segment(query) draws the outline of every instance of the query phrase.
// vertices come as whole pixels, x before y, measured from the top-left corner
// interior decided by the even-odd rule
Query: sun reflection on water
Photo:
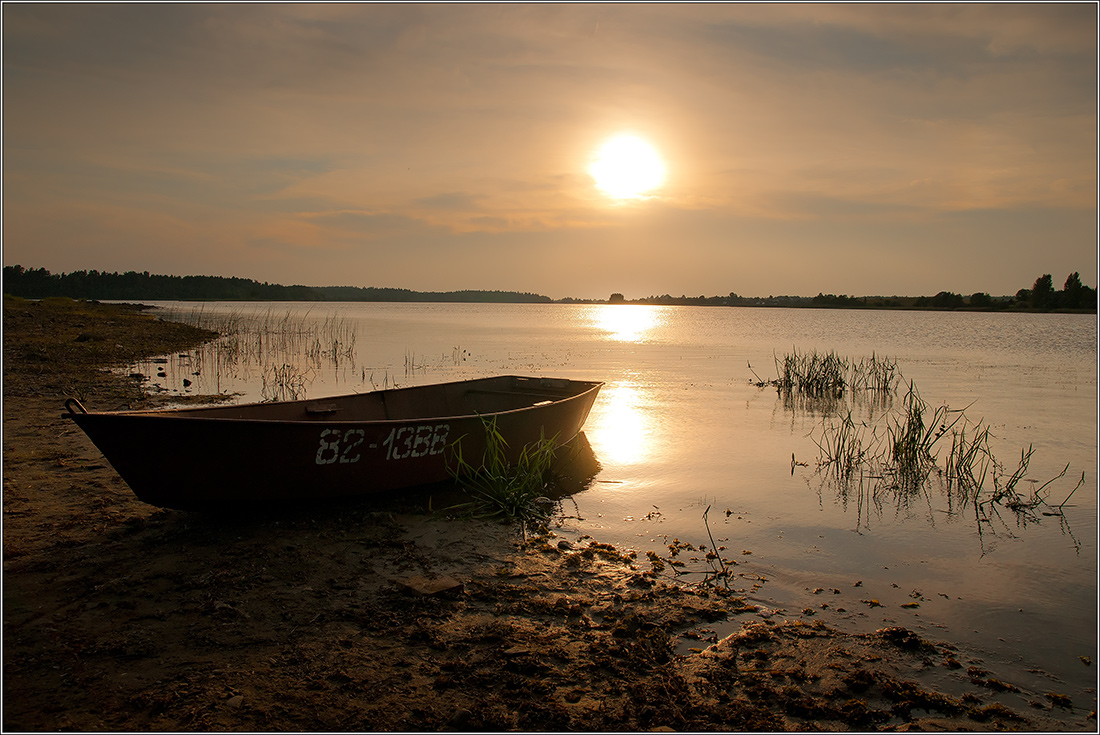
[[[590,315],[595,325],[608,333],[613,340],[627,342],[641,342],[652,329],[663,323],[663,316],[660,307],[645,305],[636,305],[617,304],[596,307]]]
[[[643,460],[647,455],[651,432],[649,418],[644,407],[644,396],[636,386],[629,382],[617,382],[602,388],[597,406],[589,419],[585,432],[596,454],[601,460],[622,464],[632,464]]]

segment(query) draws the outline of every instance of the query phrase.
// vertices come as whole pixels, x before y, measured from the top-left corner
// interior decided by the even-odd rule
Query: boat
[[[453,480],[457,449],[468,463],[481,458],[485,448],[486,422],[494,422],[514,461],[525,446],[544,438],[563,446],[579,433],[603,383],[541,377],[497,376],[477,379],[308,400],[148,410],[88,411],[74,398],[66,399],[64,416],[73,420],[87,435],[141,501],[160,507],[184,510],[204,510],[350,497]]]

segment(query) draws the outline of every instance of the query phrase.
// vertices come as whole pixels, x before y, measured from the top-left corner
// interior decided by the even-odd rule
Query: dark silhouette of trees
[[[468,290],[449,292],[420,292],[403,289],[334,286],[330,287],[290,286],[257,282],[249,279],[211,276],[178,276],[152,275],[148,272],[104,273],[97,271],[76,271],[66,274],[52,274],[46,269],[27,269],[16,265],[3,267],[3,289],[5,293],[26,298],[43,298],[53,296],[107,300],[226,300],[455,302],[544,303],[552,301],[549,297],[530,293]]]
[[[946,291],[941,291],[934,296],[931,300],[931,304],[934,308],[955,309],[964,305],[963,297],[959,294]]]
[[[971,295],[969,299],[969,306],[976,308],[990,308],[993,302],[991,297],[988,293],[978,292]]]
[[[1077,309],[1095,305],[1095,293],[1094,291],[1091,305],[1087,303],[1089,289],[1081,283],[1079,272],[1074,272],[1068,276],[1065,282],[1061,299],[1062,306],[1066,308]]]
[[[1062,291],[1055,291],[1051,274],[1044,274],[1037,279],[1030,290],[1022,289],[1017,293],[1017,301],[1034,309],[1041,310],[1068,309],[1081,310],[1095,310],[1097,305],[1097,291],[1081,283],[1079,272],[1073,272],[1066,278]]]
[[[243,300],[300,301],[521,303],[550,303],[550,297],[524,292],[469,290],[446,292],[422,292],[405,289],[344,286],[287,286],[231,277],[154,275],[147,271],[116,273],[83,270],[54,275],[44,268],[30,269],[15,265],[3,267],[3,289],[5,293],[27,298],[63,297],[126,301],[159,300]],[[1031,289],[1022,288],[1012,297],[993,297],[981,291],[966,297],[944,290],[934,296],[906,297],[861,297],[820,293],[815,297],[794,296],[745,297],[731,291],[727,296],[674,297],[668,294],[632,300],[628,303],[667,305],[851,308],[912,308],[1006,310],[1097,310],[1097,290],[1082,283],[1078,271],[1067,276],[1062,291],[1055,291],[1051,274],[1044,274],[1036,279]],[[622,293],[612,293],[609,303],[627,303]],[[565,298],[558,303],[595,303],[590,300]]]
[[[1031,290],[1031,304],[1033,308],[1042,309],[1054,308],[1056,299],[1051,274],[1045,274],[1037,278]]]
[[[964,301],[961,295],[946,291],[942,291],[931,297],[919,297],[913,305],[918,308],[951,309],[956,309],[964,306]]]
[[[840,308],[853,308],[865,305],[865,302],[853,296],[828,294],[824,294],[820,293],[813,298],[811,303],[815,306],[831,307]]]

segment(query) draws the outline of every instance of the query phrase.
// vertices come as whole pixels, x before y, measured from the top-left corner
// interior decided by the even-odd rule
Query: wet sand
[[[1022,692],[948,642],[924,640],[901,627],[855,636],[817,624],[766,619],[735,593],[677,584],[655,573],[651,564],[594,540],[571,543],[548,532],[524,538],[516,527],[427,514],[421,497],[388,498],[244,515],[197,514],[157,509],[139,502],[79,429],[60,416],[64,398],[76,395],[90,410],[155,404],[136,381],[105,372],[103,366],[181,349],[208,336],[147,318],[137,310],[58,303],[37,305],[4,300],[4,730],[17,730],[815,730],[1096,730],[1095,703],[1071,702],[1055,692]],[[707,625],[730,616],[744,621],[739,633],[714,641]],[[935,686],[947,675],[959,683],[947,693]]]

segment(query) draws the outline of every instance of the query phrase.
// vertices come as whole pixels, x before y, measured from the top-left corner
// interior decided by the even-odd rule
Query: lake
[[[232,332],[220,341],[195,352],[133,367],[165,391],[182,394],[239,393],[239,402],[330,395],[499,374],[567,377],[605,382],[584,431],[600,468],[588,486],[565,501],[560,536],[586,537],[636,550],[644,570],[647,550],[669,558],[669,544],[720,545],[739,590],[766,615],[818,621],[856,632],[901,624],[932,640],[955,642],[967,652],[963,670],[942,675],[962,679],[969,661],[1009,668],[1017,685],[1095,702],[1095,661],[1097,637],[1097,321],[1094,315],[587,305],[201,303],[153,302],[165,316]],[[1030,447],[1029,463],[1016,489],[1027,499],[1041,487],[1046,503],[1028,512],[964,501],[935,473],[916,489],[892,490],[872,470],[854,481],[838,482],[818,466],[825,429],[850,414],[855,425],[882,436],[912,383],[931,413],[940,407],[963,412],[969,437],[986,428],[1003,485]],[[904,380],[890,401],[850,398],[836,406],[785,400],[775,388],[753,385],[777,377],[777,361],[792,352],[894,360]],[[706,571],[703,553],[690,549],[679,552],[689,571]],[[947,437],[937,449],[941,469],[951,446]],[[740,626],[737,621],[713,626],[719,636]],[[245,337],[247,324],[262,326]]]

